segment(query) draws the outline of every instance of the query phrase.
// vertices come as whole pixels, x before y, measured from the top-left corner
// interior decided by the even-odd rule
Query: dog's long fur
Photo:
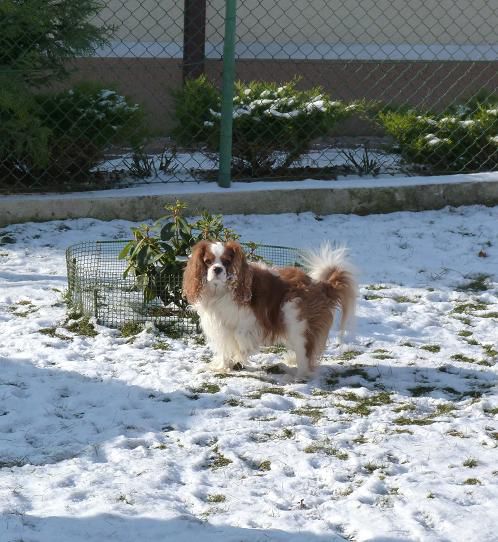
[[[296,267],[271,268],[261,264],[248,262],[240,245],[236,242],[218,243],[203,241],[195,246],[184,273],[183,292],[189,302],[194,306],[200,317],[201,325],[216,359],[216,368],[228,370],[236,363],[244,363],[249,356],[257,352],[261,346],[282,343],[294,352],[299,377],[307,376],[314,370],[324,350],[336,309],[340,308],[342,313],[340,328],[342,333],[353,318],[356,299],[356,286],[351,265],[347,261],[345,249],[333,249],[327,243],[318,251],[310,251],[304,255],[304,261],[308,269],[308,274]]]

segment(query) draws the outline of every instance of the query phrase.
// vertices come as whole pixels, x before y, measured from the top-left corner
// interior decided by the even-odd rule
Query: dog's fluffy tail
[[[357,292],[357,287],[355,278],[356,272],[354,267],[348,259],[348,250],[344,247],[333,248],[328,242],[323,244],[318,250],[305,252],[302,256],[303,261],[308,270],[308,275],[315,280],[324,282],[329,286],[328,290],[328,294],[333,302],[339,304],[341,311],[340,332],[341,330],[341,337],[345,330],[351,330],[353,326],[355,311]]]

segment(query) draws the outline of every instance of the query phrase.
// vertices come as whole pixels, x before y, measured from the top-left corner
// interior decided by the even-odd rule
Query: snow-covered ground
[[[365,174],[370,176],[371,170],[377,168],[385,174],[407,176],[402,170],[400,156],[379,150],[369,150],[367,156],[363,147],[356,147],[352,148],[324,148],[311,150],[290,166],[290,171],[294,168],[351,168],[351,174],[343,178],[356,178],[356,165],[364,165],[364,160],[368,159],[371,166]],[[160,154],[153,154],[147,155],[147,162],[151,170],[151,175],[143,179],[128,177],[121,181],[121,185],[132,186],[148,183],[207,183],[207,179],[198,174],[205,173],[219,168],[217,156],[213,153],[205,153],[198,151],[191,152],[180,152],[173,154],[167,154],[168,164],[165,172],[163,166],[164,157]],[[112,172],[113,171],[129,171],[133,163],[133,154],[126,154],[121,157],[107,160],[100,164],[95,170]],[[284,161],[285,155],[277,153],[278,160],[275,166]]]
[[[88,219],[8,226],[0,230],[0,541],[5,542],[67,542],[252,541],[328,542],[347,540],[379,542],[498,540],[498,208],[469,207],[417,213],[400,213],[364,217],[340,215],[318,217],[313,215],[229,216],[225,221],[249,240],[296,247],[316,246],[324,238],[347,244],[360,271],[360,292],[356,341],[340,349],[331,338],[323,364],[314,378],[303,384],[268,369],[279,360],[279,352],[267,352],[255,357],[251,366],[227,377],[209,371],[209,351],[199,341],[172,339],[149,330],[124,338],[119,331],[98,326],[94,338],[78,334],[78,328],[67,324],[62,294],[66,286],[64,251],[67,246],[85,240],[129,237],[129,221],[104,222]]]

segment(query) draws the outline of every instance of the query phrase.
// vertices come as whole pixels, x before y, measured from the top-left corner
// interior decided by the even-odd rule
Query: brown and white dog
[[[183,280],[183,294],[199,314],[202,328],[215,357],[215,370],[230,370],[237,362],[242,364],[263,345],[284,344],[295,353],[295,359],[286,360],[297,365],[297,378],[306,377],[313,371],[324,351],[336,309],[340,308],[342,313],[340,326],[341,334],[354,314],[356,298],[356,287],[352,267],[347,260],[345,248],[334,249],[328,244],[323,245],[319,251],[305,253],[304,258],[309,273],[295,267],[274,268],[258,263],[248,262],[239,243],[231,241],[225,243],[202,241],[196,244],[186,267]]]

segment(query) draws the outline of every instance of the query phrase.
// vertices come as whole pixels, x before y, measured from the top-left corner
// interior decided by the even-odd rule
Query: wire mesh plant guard
[[[143,292],[133,275],[123,276],[127,262],[117,256],[129,240],[118,240],[114,241],[89,241],[70,246],[66,251],[66,256],[68,279],[68,295],[71,306],[85,316],[94,318],[98,324],[121,329],[125,324],[136,324],[143,325],[149,322],[154,324],[157,328],[170,334],[181,335],[200,332],[198,317],[194,310],[184,302],[164,304],[160,298],[161,291],[180,292],[182,283],[182,273],[163,275],[159,289],[159,295],[150,302],[146,301]],[[244,245],[248,259],[264,261],[265,263],[278,266],[302,266],[300,252],[294,248],[266,245],[254,245]]]

